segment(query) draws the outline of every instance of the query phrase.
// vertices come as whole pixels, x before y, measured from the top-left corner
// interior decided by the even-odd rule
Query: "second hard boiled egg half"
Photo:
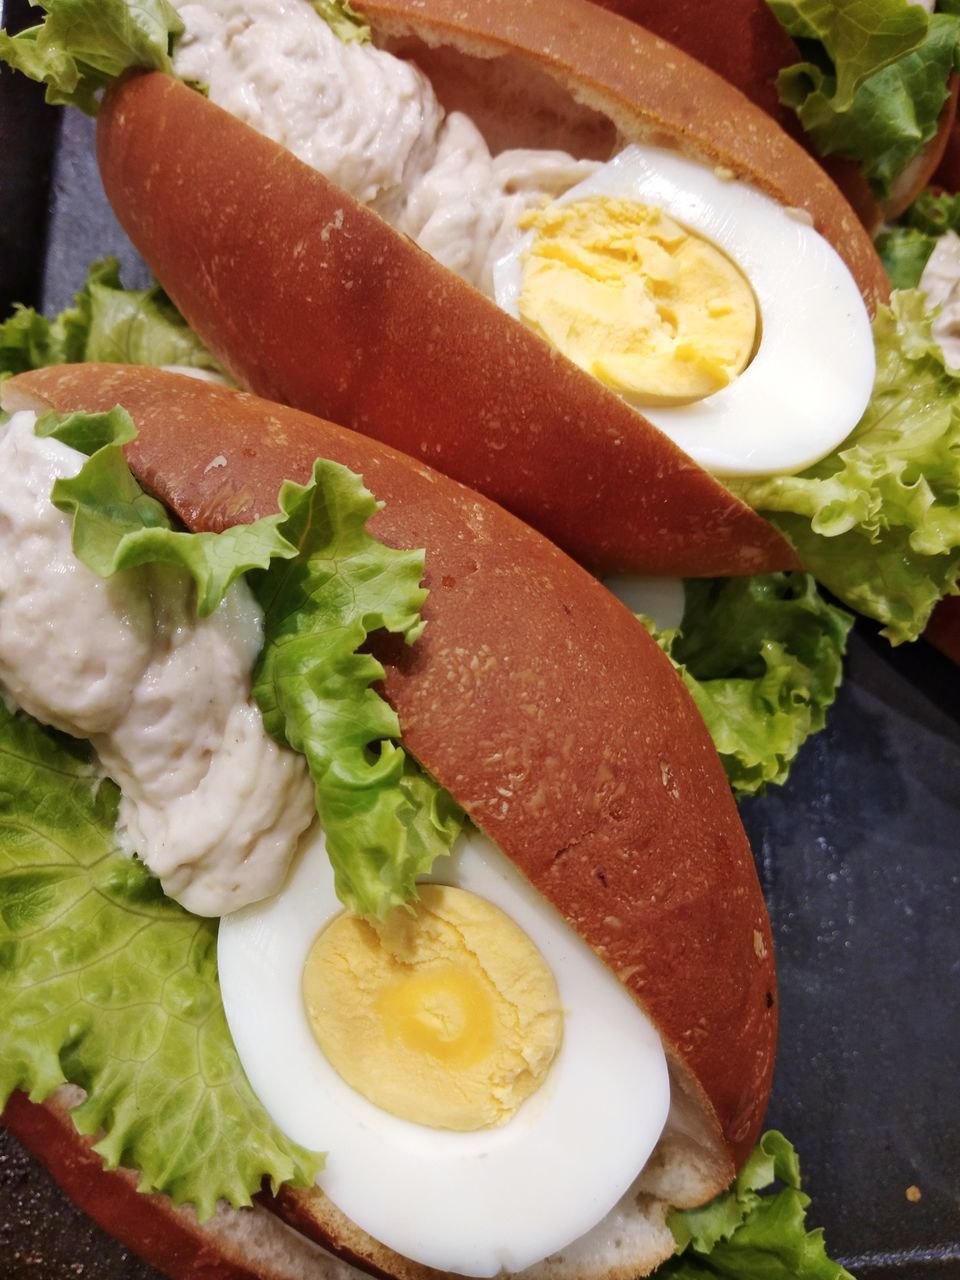
[[[705,468],[720,476],[797,472],[837,448],[858,422],[871,395],[876,362],[870,320],[854,279],[832,246],[795,210],[789,210],[747,184],[669,151],[632,145],[548,207],[523,219],[526,232],[494,268],[497,303],[532,327],[576,363],[618,392]]]
[[[582,1236],[616,1205],[644,1167],[665,1125],[670,1103],[666,1060],[658,1034],[610,971],[487,838],[466,835],[430,878],[485,901],[509,918],[510,928],[538,953],[552,978],[546,982],[527,957],[520,959],[518,984],[529,968],[533,991],[509,990],[510,1000],[535,1011],[514,1047],[506,1075],[524,1075],[524,1055],[541,1080],[523,1097],[510,1092],[508,1111],[478,1129],[459,1131],[399,1118],[346,1081],[314,1039],[302,994],[304,967],[318,933],[342,915],[319,830],[308,841],[282,894],[221,921],[219,955],[221,987],[230,1029],[251,1085],[279,1127],[301,1145],[329,1153],[319,1184],[337,1207],[376,1240],[407,1257],[436,1269],[477,1276],[520,1271]],[[443,972],[451,957],[441,944],[441,992],[428,972],[425,1018],[407,1006],[417,999],[416,985],[388,982],[387,1020],[429,1058],[437,1047],[429,1022],[443,1013],[452,988]],[[441,1038],[454,1075],[483,1052],[483,1014],[479,1026]],[[488,955],[482,920],[479,932],[463,934],[481,970],[503,964],[516,970],[498,940]],[[454,982],[452,999],[474,1000],[472,983],[487,981],[467,964],[463,991]],[[552,1039],[551,1018],[562,1018],[562,1034]],[[387,940],[403,959],[405,942]],[[402,933],[410,926],[399,919],[390,927]],[[462,917],[454,911],[454,929],[461,930]],[[432,913],[433,889],[424,889]]]

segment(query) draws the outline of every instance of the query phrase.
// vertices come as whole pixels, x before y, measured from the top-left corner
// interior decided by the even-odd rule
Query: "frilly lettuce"
[[[678,1280],[704,1280],[708,1277],[727,1277],[731,1280],[854,1280],[843,1266],[827,1258],[822,1230],[806,1231],[805,1216],[810,1197],[801,1192],[799,1164],[794,1148],[778,1131],[768,1131],[743,1166],[731,1188],[700,1209],[673,1213],[668,1220],[680,1252],[657,1272],[657,1276]],[[758,1194],[777,1181],[783,1184],[779,1191],[768,1195]]]
[[[171,52],[175,38],[183,32],[183,24],[170,0],[46,0],[31,0],[47,14],[43,22],[14,36],[0,31],[0,60],[47,86],[46,99],[49,103],[74,105],[91,115],[96,113],[100,93],[116,77],[129,68],[144,68],[172,72]]]
[[[767,0],[772,10],[800,47],[804,60],[782,71],[777,82],[780,99],[795,111],[817,150],[824,155],[838,154],[856,161],[880,198],[888,194],[893,181],[936,132],[939,115],[948,95],[948,78],[960,65],[960,26],[956,17],[942,13],[931,16],[909,0]]]
[[[842,662],[852,617],[822,599],[810,575],[781,573],[743,578],[685,581],[686,605],[680,629],[656,635],[687,686],[711,734],[734,791],[741,795],[757,793],[770,783],[783,783],[802,743],[823,726],[842,676]]]
[[[108,414],[41,417],[37,429],[91,455],[75,477],[55,483],[52,500],[73,517],[73,545],[79,558],[102,577],[150,561],[178,566],[194,579],[200,613],[214,610],[233,581],[245,571],[264,612],[264,646],[254,678],[254,693],[270,734],[306,756],[341,899],[359,913],[379,916],[415,896],[415,877],[449,849],[460,828],[460,812],[453,800],[424,774],[396,742],[401,732],[395,711],[370,687],[383,677],[383,668],[372,655],[358,652],[370,633],[384,628],[412,643],[421,632],[423,552],[388,549],[369,534],[365,525],[378,506],[359,478],[335,462],[317,460],[310,485],[283,484],[277,514],[218,534],[174,531],[164,508],[141,490],[124,459],[121,446],[136,434],[128,415],[119,407]]]
[[[317,461],[312,486],[283,485],[280,497],[283,536],[297,547],[297,556],[250,577],[265,614],[265,641],[253,688],[269,733],[307,756],[340,899],[353,911],[380,916],[416,896],[415,878],[448,850],[460,829],[461,814],[454,800],[414,764],[397,743],[401,731],[395,711],[370,687],[384,676],[382,665],[370,654],[357,652],[370,633],[383,628],[413,642],[421,632],[423,553],[392,551],[371,537],[364,526],[378,505],[356,476],[335,463]]]
[[[345,43],[355,42],[366,43],[371,39],[370,28],[363,18],[353,9],[348,0],[310,0],[311,6],[328,24],[337,36]]]
[[[95,1147],[110,1168],[120,1165],[140,1170],[140,1190],[165,1192],[177,1203],[193,1203],[202,1219],[211,1216],[219,1199],[245,1206],[267,1176],[275,1188],[283,1181],[310,1186],[322,1162],[277,1132],[246,1080],[226,1025],[217,979],[216,921],[194,917],[165,897],[158,883],[137,861],[118,853],[114,837],[119,792],[100,776],[82,745],[10,712],[0,700],[0,749],[5,760],[0,798],[0,1109],[15,1088],[39,1102],[67,1080],[84,1088],[88,1097],[72,1114],[80,1132],[99,1136]]]
[[[907,289],[916,287],[939,237],[949,231],[960,232],[960,195],[935,193],[927,189],[903,215],[897,225],[886,230],[877,238],[876,246],[894,289]]]
[[[806,567],[843,602],[884,624],[884,633],[895,643],[918,637],[939,597],[956,592],[960,566],[960,378],[946,369],[940,348],[933,340],[922,293],[901,292],[879,311],[874,326],[877,373],[872,399],[862,420],[840,449],[797,476],[758,477],[727,482],[743,499],[774,522],[793,543]]]
[[[14,36],[0,30],[0,60],[34,80],[45,84],[48,103],[74,105],[90,115],[96,114],[103,90],[121,73],[132,68],[158,70],[173,74],[172,54],[176,40],[185,30],[176,8],[167,0],[30,0],[47,14],[42,22]],[[346,0],[309,0],[313,7],[343,42],[369,42],[370,28]]]
[[[153,365],[181,365],[219,373],[223,371],[158,285],[135,291],[122,287],[117,259],[107,258],[92,264],[82,290],[75,295],[75,304],[51,320],[26,307],[18,306],[12,316],[0,325],[0,377],[55,364],[91,361]]]

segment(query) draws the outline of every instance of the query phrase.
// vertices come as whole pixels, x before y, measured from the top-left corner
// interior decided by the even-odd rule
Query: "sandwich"
[[[825,599],[807,573],[776,573],[732,578],[683,580],[616,575],[603,580],[650,629],[677,668],[707,725],[736,797],[751,795],[785,781],[805,740],[822,728],[840,682],[851,616]],[[124,288],[116,259],[93,263],[73,305],[50,319],[22,305],[0,326],[0,378],[57,364],[88,361],[144,364],[188,370],[206,378],[226,380],[222,367],[195,335],[159,287]]]
[[[371,1161],[336,1187],[364,1222],[358,1224],[316,1189],[285,1190],[275,1207],[335,1252],[382,1274],[518,1271],[550,1252],[550,1274],[639,1274],[675,1250],[664,1203],[701,1203],[743,1166],[731,1209],[738,1228],[770,1175],[795,1180],[789,1149],[776,1138],[749,1160],[769,1087],[776,1013],[769,927],[748,848],[710,737],[655,642],[638,643],[634,618],[602,587],[538,535],[482,499],[399,454],[290,409],[151,369],[86,364],[23,374],[4,383],[8,485],[3,681],[9,695],[60,729],[55,733],[7,706],[3,727],[15,780],[5,794],[4,897],[6,980],[3,1086],[42,1100],[65,1081],[87,1092],[75,1118],[110,1165],[139,1169],[140,1186],[209,1215],[220,1198],[244,1205],[263,1177],[309,1185],[318,1161],[294,1135],[282,1136],[246,1084],[225,1032],[212,950],[215,926],[167,899],[161,885],[205,915],[240,907],[220,928],[224,1001],[245,1004],[249,977],[232,978],[224,931],[270,967],[294,931],[288,919],[268,943],[256,898],[277,886],[254,873],[279,821],[252,784],[305,756],[278,816],[303,828],[303,785],[316,802],[334,868],[325,872],[321,836],[308,837],[290,885],[267,909],[307,896],[311,931],[338,910],[313,898],[319,880],[356,909],[347,922],[382,934],[406,957],[417,912],[393,910],[449,850],[463,809],[499,843],[456,852],[454,873],[501,901],[553,957],[582,948],[616,1000],[642,999],[660,1033],[639,1041],[667,1049],[659,1074],[666,1130],[617,1194],[620,1171],[588,1211],[593,1191],[576,1178],[562,1221],[578,1245],[531,1239],[527,1219],[488,1240],[489,1224],[455,1191],[446,1210],[461,1226],[444,1242],[434,1198],[464,1155],[487,1150],[476,1131],[425,1140],[419,1120],[387,1115]],[[128,1213],[131,1174],[113,1175],[119,1201],[87,1169],[55,1106],[39,1113],[18,1094],[10,1122],[79,1184],[90,1206],[121,1205],[117,1229],[174,1275],[193,1275],[202,1255],[257,1235],[246,1216],[204,1229],[153,1194]],[[192,671],[203,683],[186,701],[222,709],[221,673],[232,676],[236,649],[253,660],[233,582],[250,564],[265,636],[253,689],[273,746],[255,757],[252,783],[243,771],[247,738],[225,711],[231,765],[223,772],[213,729],[150,734],[160,706],[166,731],[178,725],[173,686]],[[182,765],[193,738],[211,762],[198,794],[219,822],[222,802],[204,788],[220,774],[247,815],[232,855],[233,823],[217,826],[217,849],[202,834],[196,794],[185,823],[171,794],[156,813],[164,750]],[[117,656],[124,690],[137,682],[98,607],[106,599],[137,646],[144,592],[160,634],[159,653],[136,658],[148,677],[125,710],[102,656]],[[613,1058],[636,1062],[598,987],[590,987],[580,1014],[567,1013],[559,1064],[595,1005],[607,1074],[587,1088],[602,1097]],[[76,644],[77,621],[49,622],[50,653],[29,650],[55,578],[83,606],[92,644]],[[623,1137],[623,1109],[605,1107],[568,1123],[600,1151]],[[522,1197],[543,1228],[542,1187],[558,1177],[541,1163],[535,1187],[500,1189],[500,1204]],[[411,1180],[400,1221],[370,1230],[371,1205],[398,1197],[403,1176]],[[214,629],[219,615],[230,644],[211,662],[194,655],[192,634]],[[79,731],[126,786],[122,798],[73,739]],[[558,1075],[525,1114],[533,1125],[567,1089]],[[227,1009],[241,1057],[265,1042],[262,1024],[243,1032]],[[513,1121],[505,1117],[488,1144],[490,1164],[510,1150]],[[340,1102],[378,1086],[352,1084],[349,1063],[331,1085]],[[267,1101],[260,1065],[246,1068],[268,1112],[290,1114],[289,1099]],[[584,1235],[581,1222],[606,1196],[613,1221]],[[566,1139],[540,1129],[530,1145],[540,1161]],[[426,604],[416,555],[395,550],[418,540],[427,546]],[[433,920],[446,920],[437,885],[419,886]],[[452,914],[477,960],[484,931]],[[364,1129],[373,1113],[407,1104],[359,1101]],[[536,987],[535,960],[521,951],[521,983]],[[266,1073],[286,1073],[285,1050],[272,1046]],[[192,629],[180,597],[184,582],[201,619]],[[418,769],[390,739],[398,719]],[[378,488],[380,510],[355,477],[359,470]],[[576,985],[555,970],[565,1008]],[[240,1274],[278,1274],[276,1257]],[[177,1249],[165,1255],[159,1230],[170,1228]],[[314,1275],[334,1273],[307,1248]],[[350,653],[370,630],[373,653]],[[654,1082],[639,1112],[656,1112]],[[190,531],[173,529],[157,499]],[[369,689],[381,679],[389,708]]]
[[[956,550],[942,518],[956,491],[950,428],[942,409],[956,396],[952,377],[923,354],[926,310],[909,292],[890,300],[884,270],[854,212],[807,154],[726,84],[655,37],[578,1],[550,13],[549,60],[543,61],[544,10],[533,6],[476,12],[462,5],[368,5],[364,21],[337,9],[329,25],[305,4],[282,12],[344,50],[348,68],[368,53],[390,56],[418,88],[406,143],[411,193],[366,165],[331,180],[214,107],[232,94],[217,68],[250,61],[271,84],[297,85],[294,75],[263,68],[259,51],[282,44],[304,66],[307,37],[277,35],[250,10],[234,40],[228,4],[139,10],[132,25],[114,6],[74,54],[54,3],[45,26],[3,43],[4,56],[48,81],[50,98],[96,108],[103,86],[129,65],[177,70],[203,92],[158,74],[118,82],[100,107],[100,154],[105,185],[122,221],[191,325],[241,384],[379,436],[492,495],[597,570],[727,574],[804,565],[845,602],[879,620],[894,642],[918,635],[937,599],[956,585]],[[455,273],[485,285],[503,226],[526,226],[518,257],[552,273],[568,234],[611,238],[604,219],[666,173],[680,185],[679,203],[659,231],[641,236],[652,262],[671,238],[698,256],[694,206],[715,211],[699,235],[717,241],[723,258],[750,264],[739,287],[746,314],[732,366],[710,344],[677,340],[681,365],[714,388],[704,399],[688,380],[637,372],[589,348],[560,360],[551,341],[572,326],[563,316],[565,285],[546,285],[547,311],[527,304],[522,263],[497,260],[504,305],[527,315],[518,325]],[[444,159],[465,128],[496,175],[496,214],[478,242],[462,230],[484,222],[470,192],[441,207]],[[245,89],[233,103],[260,127],[299,146],[294,127]],[[790,457],[770,451],[769,414],[799,422]],[[747,431],[740,453],[718,449],[709,424],[725,405],[731,432]],[[787,367],[767,360],[780,341],[792,352],[801,318],[813,345]],[[769,198],[778,254],[760,240],[754,200]],[[639,411],[574,366],[579,361],[604,368],[607,382],[644,401]],[[803,281],[761,278],[763,264],[803,262]],[[440,254],[452,253],[447,266],[427,258],[388,225],[390,219]],[[824,303],[805,311],[786,302],[815,284]],[[721,243],[721,227],[734,223],[759,247]],[[579,178],[612,150],[621,152],[609,172]],[[370,109],[344,92],[345,124]],[[719,320],[741,314],[724,293]],[[753,419],[742,406],[753,394],[763,408]],[[705,467],[690,465],[706,435]],[[329,123],[317,136],[329,143],[339,127]],[[533,160],[522,142],[550,148]],[[922,405],[903,390],[923,385]]]

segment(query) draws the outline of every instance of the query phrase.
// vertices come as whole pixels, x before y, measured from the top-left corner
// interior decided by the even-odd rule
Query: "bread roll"
[[[596,570],[724,576],[798,566],[785,539],[625,404],[315,171],[183,86],[157,74],[126,78],[109,91],[99,115],[98,150],[105,187],[122,223],[191,324],[244,386],[282,402],[317,412],[391,444],[489,495]],[[445,106],[469,111],[494,148],[522,144],[572,147],[578,155],[606,156],[630,140],[666,145],[754,184],[785,205],[803,208],[845,259],[871,308],[888,293],[885,277],[869,238],[848,204],[814,161],[737,90],[655,36],[582,0],[560,0],[556,5],[498,0],[376,0],[365,8],[379,43],[423,64]]]
[[[746,838],[710,736],[666,657],[623,605],[550,543],[492,503],[396,452],[303,413],[173,374],[127,366],[58,366],[16,377],[3,384],[4,407],[96,412],[122,403],[140,430],[127,455],[141,482],[194,530],[217,530],[273,511],[282,479],[306,480],[316,456],[331,458],[359,473],[384,505],[371,522],[372,531],[390,546],[427,548],[427,629],[414,647],[381,645],[386,696],[398,711],[405,744],[602,958],[659,1027],[674,1080],[671,1120],[643,1179],[644,1197],[681,1206],[700,1203],[724,1186],[756,1140],[770,1087],[776,1030],[775,977],[769,923]],[[317,1205],[287,1192],[299,1216],[317,1219]],[[352,1235],[344,1247],[371,1266],[382,1267]],[[336,1240],[338,1228],[320,1214],[323,1238]]]

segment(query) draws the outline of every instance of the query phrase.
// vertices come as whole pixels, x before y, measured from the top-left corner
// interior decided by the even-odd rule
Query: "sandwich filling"
[[[369,43],[343,41],[306,0],[204,0],[176,4],[187,30],[175,45],[174,69],[182,79],[205,86],[212,101],[282,145],[377,212],[436,259],[490,295],[493,291],[493,265],[516,237],[516,222],[524,211],[560,194],[590,174],[597,166],[557,150],[509,149],[494,157],[476,125],[464,112],[445,113],[428,79],[418,68]]]
[[[330,1152],[317,1184],[337,1209],[377,1242],[437,1272],[486,1277],[518,1272],[559,1251],[584,1259],[619,1237],[625,1268],[634,1256],[634,1231],[644,1219],[637,1188],[671,1115],[671,1088],[664,1047],[652,1023],[611,970],[491,841],[476,832],[466,833],[419,887],[421,902],[374,925],[342,912],[319,828],[305,836],[283,889],[271,898],[222,919],[218,935],[218,969],[227,1020],[248,1080],[276,1124],[292,1140]]]
[[[71,520],[49,500],[55,481],[77,475],[86,458],[59,440],[35,435],[36,414],[15,413],[0,436],[0,682],[9,698],[37,719],[76,737],[89,738],[104,770],[121,788],[119,836],[158,875],[166,892],[198,915],[218,915],[273,892],[281,883],[298,840],[315,816],[313,789],[303,756],[276,745],[251,698],[251,672],[262,643],[261,612],[246,586],[238,581],[212,616],[198,619],[188,576],[174,566],[148,563],[102,579],[75,557],[71,543]]]
[[[842,260],[805,219],[721,170],[655,147],[626,147],[604,165],[557,151],[507,148],[494,156],[475,121],[461,111],[446,112],[429,80],[417,66],[365,40],[360,26],[337,30],[306,0],[185,0],[177,5],[185,29],[174,45],[173,68],[183,80],[204,86],[213,101],[287,149],[358,199],[626,399],[707,470],[721,476],[796,472],[826,455],[849,435],[869,401],[875,366],[869,319],[860,292]],[[523,298],[514,280],[523,270]]]

